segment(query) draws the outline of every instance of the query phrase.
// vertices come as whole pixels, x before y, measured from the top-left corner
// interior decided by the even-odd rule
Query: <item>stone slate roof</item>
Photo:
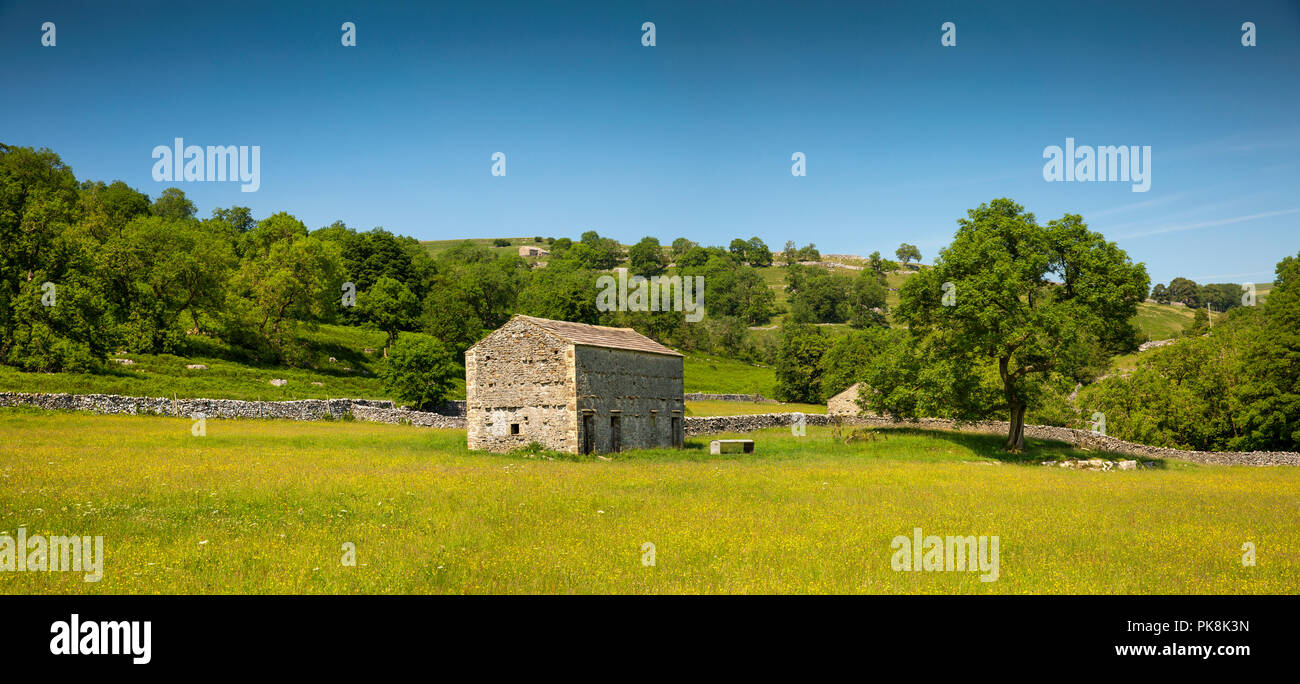
[[[559,337],[569,343],[589,346],[630,350],[676,356],[683,355],[660,344],[630,328],[618,328],[552,320],[522,315],[514,317],[535,325]]]

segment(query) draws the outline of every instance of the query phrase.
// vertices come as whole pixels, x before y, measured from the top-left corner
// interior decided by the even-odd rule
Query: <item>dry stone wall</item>
[[[686,393],[684,396],[684,401],[726,401],[743,402],[766,403],[778,403],[776,400],[764,397],[759,394],[731,394],[709,393]]]
[[[412,410],[364,406],[353,406],[352,415],[358,420],[394,424],[406,424],[423,427],[465,429],[467,419],[463,416],[446,415],[438,413],[416,411]]]
[[[394,408],[392,400],[342,399],[283,401],[254,401],[211,399],[176,399],[98,394],[77,395],[0,392],[0,406],[22,406],[53,410],[68,410],[87,411],[104,414],[150,414],[187,417],[201,414],[207,418],[267,418],[301,420],[338,419],[351,412],[356,407]]]
[[[1079,429],[1048,426],[1025,425],[1026,437],[1064,442],[1095,451],[1104,451],[1150,459],[1178,459],[1206,464],[1268,466],[1279,465],[1300,466],[1300,452],[1211,452],[1182,450],[1131,443]],[[690,435],[753,431],[766,428],[791,426],[795,413],[710,417],[687,417],[686,432]],[[874,416],[845,416],[840,418],[845,425],[876,427],[910,427],[1006,435],[1010,425],[1005,421],[985,421],[959,424],[953,420],[927,418],[912,422]],[[833,418],[823,414],[805,414],[806,425],[828,425]]]

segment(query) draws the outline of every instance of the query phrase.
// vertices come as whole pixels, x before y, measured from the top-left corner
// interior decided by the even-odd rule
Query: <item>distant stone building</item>
[[[550,252],[547,250],[542,248],[531,246],[520,246],[518,249],[518,255],[522,257],[534,257],[547,256]]]
[[[552,450],[574,453],[615,452],[628,448],[680,447],[684,439],[683,356],[628,328],[612,328],[517,315],[466,351],[467,435],[469,448],[503,452],[537,442]]]
[[[843,391],[831,397],[827,403],[827,411],[829,415],[859,415],[861,410],[857,403],[859,393],[860,383],[855,383]]]

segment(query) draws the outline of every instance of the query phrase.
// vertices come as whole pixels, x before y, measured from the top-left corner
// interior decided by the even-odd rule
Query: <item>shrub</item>
[[[460,373],[452,353],[438,339],[422,334],[405,334],[398,338],[389,351],[389,355],[380,373],[380,378],[385,389],[402,401],[409,402],[417,409],[432,410],[442,403],[452,388],[453,379]]]

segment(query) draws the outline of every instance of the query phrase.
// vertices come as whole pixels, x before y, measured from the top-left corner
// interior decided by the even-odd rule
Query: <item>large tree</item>
[[[944,415],[961,420],[985,419],[999,411],[1009,416],[1008,451],[1024,450],[1024,421],[1029,404],[1041,396],[1052,377],[1082,375],[1107,354],[1126,349],[1135,337],[1129,321],[1148,292],[1149,280],[1144,265],[1132,263],[1125,252],[1088,229],[1081,216],[1068,214],[1043,226],[1012,199],[997,199],[967,212],[951,244],[941,252],[933,267],[913,275],[902,288],[898,318],[908,326],[914,341],[902,363],[912,365],[908,373],[886,368],[872,374],[864,401],[875,410],[911,418],[919,414]]]
[[[911,260],[921,261],[921,253],[917,247],[908,243],[902,243],[895,253],[905,268]]]
[[[384,355],[396,340],[399,331],[408,330],[416,325],[420,312],[420,302],[410,290],[401,282],[387,276],[380,276],[372,285],[357,296],[355,309],[358,315],[368,327],[372,327],[387,333]]]
[[[632,274],[648,277],[661,274],[665,269],[667,261],[663,254],[662,246],[657,238],[646,236],[628,250],[629,269]]]

